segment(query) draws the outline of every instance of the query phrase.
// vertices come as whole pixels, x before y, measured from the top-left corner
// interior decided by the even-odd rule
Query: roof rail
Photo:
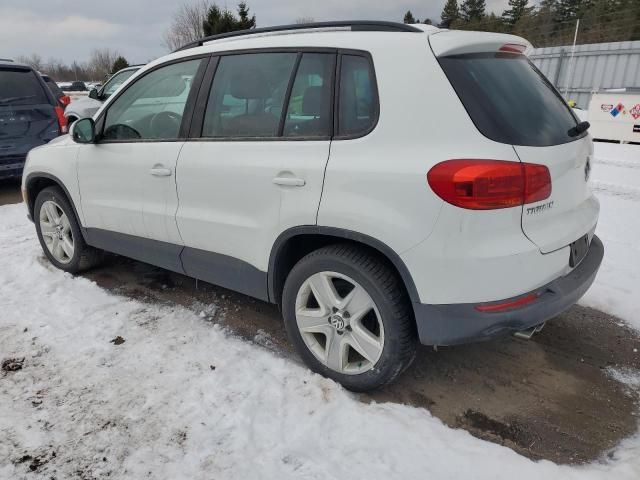
[[[301,30],[341,28],[349,29],[352,31],[376,31],[399,32],[412,32],[423,33],[423,31],[417,28],[407,24],[385,21],[334,21],[330,22],[318,22],[275,26],[235,31],[204,37],[200,39],[186,44],[175,51],[176,52],[200,46],[207,42],[235,37],[258,34],[281,32]]]

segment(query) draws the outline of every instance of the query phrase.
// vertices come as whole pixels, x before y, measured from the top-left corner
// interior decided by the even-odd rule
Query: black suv
[[[40,75],[29,66],[0,59],[0,179],[21,176],[27,153],[30,149],[48,142],[54,138],[66,132],[67,127],[63,109]]]

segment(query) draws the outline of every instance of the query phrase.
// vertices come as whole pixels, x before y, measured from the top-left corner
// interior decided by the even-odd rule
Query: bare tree
[[[175,50],[188,43],[199,39],[204,36],[203,25],[211,4],[209,0],[201,0],[193,4],[182,4],[178,9],[174,16],[171,24],[164,34],[163,39],[165,46],[171,51]]]
[[[314,17],[307,17],[303,16],[295,19],[295,24],[303,24],[314,23],[315,21]]]
[[[34,69],[38,71],[42,70],[44,65],[42,57],[38,53],[33,53],[28,56],[21,56],[17,57],[17,61],[31,66]]]
[[[116,59],[119,55],[119,52],[106,48],[93,50],[88,64],[88,68],[94,79],[103,79],[109,74]]]

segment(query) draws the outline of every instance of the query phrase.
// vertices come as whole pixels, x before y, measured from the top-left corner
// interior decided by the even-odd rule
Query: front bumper
[[[604,247],[599,238],[594,235],[587,254],[580,264],[568,274],[532,291],[514,298],[483,304],[487,305],[517,301],[532,294],[537,296],[536,300],[525,305],[506,310],[490,312],[481,312],[476,309],[477,303],[432,305],[417,303],[413,304],[420,341],[424,345],[453,345],[486,340],[523,331],[547,321],[568,309],[580,299],[592,284],[603,259]]]

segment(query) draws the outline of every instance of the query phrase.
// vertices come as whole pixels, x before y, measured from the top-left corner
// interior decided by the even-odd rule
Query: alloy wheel
[[[316,358],[324,365],[338,373],[352,375],[365,373],[373,368],[381,356],[384,345],[384,327],[378,310],[372,298],[362,286],[346,275],[334,272],[320,272],[313,275],[303,282],[296,297],[295,315],[299,331],[305,344]]]
[[[39,216],[39,222],[41,234],[45,244],[48,250],[55,260],[63,264],[69,263],[73,257],[74,253],[74,243],[73,234],[69,220],[66,214],[58,204],[51,200],[47,200],[41,205]]]

